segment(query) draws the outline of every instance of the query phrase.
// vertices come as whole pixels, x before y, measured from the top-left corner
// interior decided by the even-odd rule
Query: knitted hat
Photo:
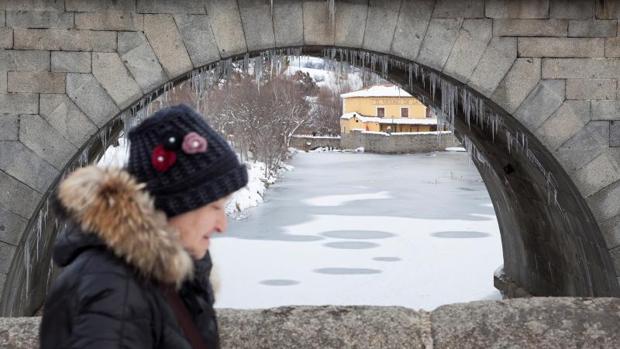
[[[171,217],[203,206],[226,196],[245,186],[249,180],[246,167],[240,163],[235,153],[224,139],[206,123],[202,116],[186,105],[177,105],[160,110],[129,132],[130,148],[128,171],[141,182],[146,184],[146,188],[155,200],[155,206]]]

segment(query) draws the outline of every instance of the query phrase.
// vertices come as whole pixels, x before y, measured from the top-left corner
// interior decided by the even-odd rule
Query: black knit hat
[[[160,110],[129,132],[130,150],[128,171],[141,182],[146,183],[146,188],[154,198],[156,207],[164,212],[170,217],[201,207],[228,195],[245,186],[249,180],[246,167],[239,162],[237,156],[223,137],[222,137],[207,124],[201,115],[186,105],[177,105]]]

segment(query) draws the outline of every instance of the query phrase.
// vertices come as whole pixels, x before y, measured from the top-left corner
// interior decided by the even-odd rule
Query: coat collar
[[[164,283],[173,283],[179,285],[185,280],[193,276],[193,262],[187,251],[182,247],[178,233],[168,225],[165,214],[155,209],[152,198],[144,189],[144,184],[140,184],[126,171],[115,168],[100,168],[93,165],[76,170],[60,183],[57,195],[59,203],[73,221],[79,225],[82,234],[94,234],[116,255],[135,268],[145,277],[152,278]]]

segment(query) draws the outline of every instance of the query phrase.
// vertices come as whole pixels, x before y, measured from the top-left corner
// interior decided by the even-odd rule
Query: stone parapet
[[[307,349],[322,348],[423,348],[428,349],[461,348],[518,348],[522,349],[571,348],[620,348],[620,333],[617,328],[620,321],[620,298],[529,298],[498,301],[482,301],[442,306],[431,312],[421,311],[398,307],[354,306],[300,306],[253,310],[220,309],[218,313],[222,348],[284,348]],[[0,318],[0,347],[21,348],[38,348],[39,317],[26,318]]]

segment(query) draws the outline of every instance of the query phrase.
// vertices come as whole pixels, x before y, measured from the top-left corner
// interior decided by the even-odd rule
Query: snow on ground
[[[287,69],[286,74],[290,75],[294,75],[297,71],[301,71],[310,75],[315,81],[319,87],[326,87],[335,91],[339,90],[339,84],[342,82],[347,82],[353,90],[357,90],[363,88],[363,83],[361,73],[358,69],[354,68],[348,73],[346,79],[338,79],[338,75],[331,71],[325,70],[325,61],[321,58],[305,56],[301,57],[296,57],[291,60],[291,63]]]

